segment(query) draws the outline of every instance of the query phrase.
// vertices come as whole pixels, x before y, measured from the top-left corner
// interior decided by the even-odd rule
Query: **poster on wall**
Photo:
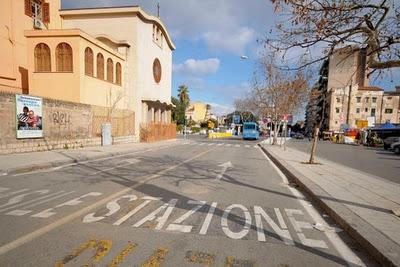
[[[16,94],[16,120],[17,138],[38,138],[43,137],[43,133],[42,126],[43,128],[42,111],[42,98],[25,95],[20,95]]]

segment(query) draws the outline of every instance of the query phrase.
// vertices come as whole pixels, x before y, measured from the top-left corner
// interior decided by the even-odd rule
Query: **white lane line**
[[[258,148],[257,144],[256,146],[255,144],[254,148]]]
[[[235,147],[242,147],[238,144],[236,144]]]
[[[245,145],[246,148],[250,148],[250,146],[249,145]]]
[[[70,194],[74,193],[76,191],[69,191],[71,192],[66,192],[59,195],[54,196],[43,200],[32,204],[30,205],[25,206],[20,209],[15,210],[11,211],[5,215],[12,215],[21,216],[29,213],[33,211],[31,210],[27,210],[27,208],[30,208],[47,202],[63,197]],[[62,191],[58,192],[56,193],[59,193],[64,192]]]
[[[10,198],[8,202],[2,205],[0,205],[0,208],[7,207],[6,209],[7,209],[11,208],[6,206],[11,206],[15,204],[21,205],[20,204],[20,202],[22,202],[26,196],[36,193],[38,193],[42,195],[45,194],[46,194],[51,190],[44,189],[46,190],[39,190],[23,194],[15,196],[16,197]],[[1,209],[0,212],[2,211]]]
[[[23,189],[7,193],[2,195],[0,193],[0,198],[4,198],[7,197],[20,193],[30,190],[29,188],[24,188],[26,189]]]
[[[365,266],[362,260],[349,248],[335,232],[331,232],[327,231],[328,232],[324,232],[327,237],[338,252],[342,257],[348,264],[350,266]],[[288,188],[291,192],[298,200],[303,207],[316,223],[320,223],[325,227],[330,227],[328,224],[318,212],[315,208],[311,206],[304,200],[305,198],[303,194],[295,188],[288,186]],[[285,184],[289,184],[287,177],[283,173],[272,161],[262,150],[259,146],[260,151],[264,156],[267,160],[273,167],[282,179]]]
[[[233,145],[231,144],[226,144],[225,146],[229,147]]]
[[[198,146],[202,146],[207,144],[203,142],[202,142],[198,144],[200,145]]]
[[[88,175],[91,176],[92,176],[100,173],[109,171],[115,169],[128,166],[139,162],[141,161],[137,159],[129,159],[131,160],[126,160],[128,163],[123,164],[115,166],[115,167],[106,168],[106,169],[91,173],[91,174]]]
[[[109,196],[90,205],[75,212],[34,231],[1,246],[0,247],[0,256],[29,242],[57,228],[82,216],[114,199],[125,194],[133,189],[161,176],[162,175],[167,172],[175,169],[208,153],[214,149],[209,149],[190,158],[182,162],[160,171],[154,174],[141,177],[139,177],[145,180],[139,181],[136,185],[126,188]]]
[[[218,143],[217,146],[223,146],[225,144],[221,143]]]
[[[97,159],[82,161],[80,162],[67,164],[51,168],[52,169],[46,169],[40,170],[24,173],[15,174],[12,176],[21,176],[39,173],[46,173],[62,169],[67,167],[79,165],[86,165],[84,164],[100,161],[106,161],[106,160],[118,158],[132,155],[154,151],[159,150],[173,146],[174,145],[167,145],[165,146],[157,147],[133,152],[119,155],[104,157]],[[8,173],[4,174],[7,175],[7,174]]]
[[[214,144],[213,143],[209,143],[208,146],[213,146]]]

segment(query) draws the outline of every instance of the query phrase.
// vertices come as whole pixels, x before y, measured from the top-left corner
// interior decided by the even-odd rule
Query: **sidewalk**
[[[400,185],[327,160],[317,158],[318,165],[303,164],[309,160],[309,154],[288,146],[285,152],[282,147],[263,144],[264,149],[283,172],[309,194],[314,201],[327,213],[351,236],[362,246],[381,264],[385,266],[400,266],[400,219],[392,211],[400,209]]]
[[[182,140],[173,139],[171,140],[149,143],[135,143],[121,144],[109,146],[93,147],[86,147],[81,149],[67,150],[57,150],[38,152],[22,153],[18,154],[0,155],[0,175],[12,174],[31,171],[39,169],[44,169],[68,164],[77,163],[85,161],[130,153],[138,151],[143,151],[163,147],[167,147],[181,142]]]

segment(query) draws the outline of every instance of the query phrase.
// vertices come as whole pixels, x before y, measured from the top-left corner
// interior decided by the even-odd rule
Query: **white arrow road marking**
[[[128,166],[132,164],[134,164],[140,162],[140,160],[136,159],[128,159],[130,160],[125,160],[127,163],[119,165],[109,168],[95,172],[90,174],[90,176],[98,174],[102,172],[110,171],[111,170],[122,167]]]
[[[234,167],[232,163],[230,161],[226,162],[217,166],[222,167],[222,169],[221,173],[217,175],[216,180],[220,180],[228,169]]]

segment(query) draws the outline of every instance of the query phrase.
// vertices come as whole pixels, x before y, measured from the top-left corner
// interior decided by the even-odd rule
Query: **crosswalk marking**
[[[256,145],[240,144],[225,143],[209,142],[199,142],[196,141],[188,143],[183,143],[183,145],[194,146],[209,146],[226,147],[233,147],[238,148],[242,147],[247,148],[258,148],[258,146]]]

